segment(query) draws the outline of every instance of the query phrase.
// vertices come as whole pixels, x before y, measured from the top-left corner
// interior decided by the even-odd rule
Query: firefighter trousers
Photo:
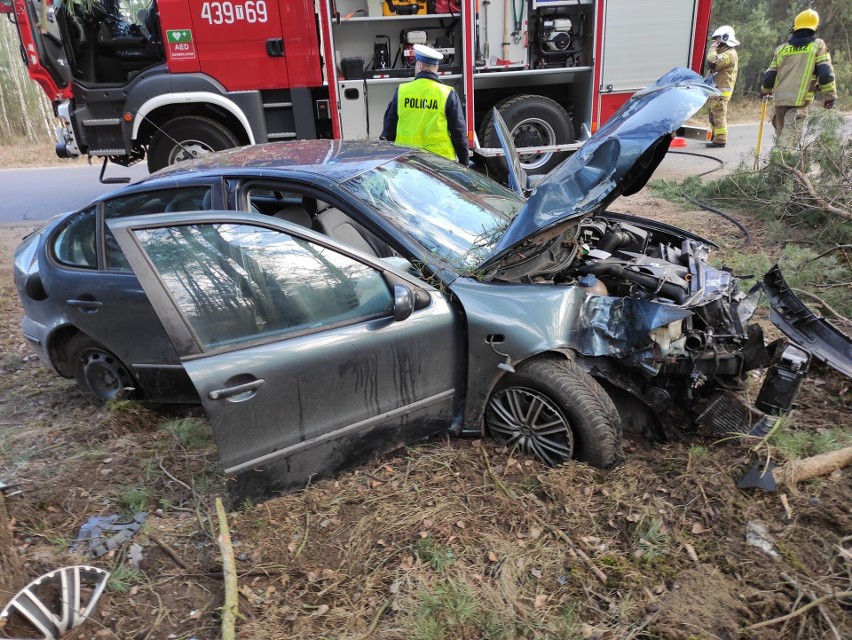
[[[800,107],[790,106],[779,106],[775,105],[772,121],[776,136],[776,145],[782,149],[791,150],[798,146],[804,122],[806,118],[808,105]]]
[[[711,128],[712,141],[721,144],[726,144],[727,140],[727,124],[726,119],[727,107],[730,97],[720,96],[714,96],[709,99],[709,120]]]

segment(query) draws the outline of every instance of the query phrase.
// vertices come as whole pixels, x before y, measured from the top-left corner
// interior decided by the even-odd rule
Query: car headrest
[[[305,208],[299,205],[290,205],[275,213],[273,217],[305,227],[310,228],[312,224],[311,216]]]

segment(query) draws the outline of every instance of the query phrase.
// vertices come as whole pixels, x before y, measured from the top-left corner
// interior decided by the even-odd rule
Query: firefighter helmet
[[[740,43],[735,37],[734,29],[731,26],[725,25],[718,28],[712,35],[712,39],[719,39],[722,43],[732,47],[737,47]]]
[[[794,21],[793,30],[805,29],[816,30],[819,25],[819,16],[817,12],[811,9],[806,10],[801,12],[795,17]]]

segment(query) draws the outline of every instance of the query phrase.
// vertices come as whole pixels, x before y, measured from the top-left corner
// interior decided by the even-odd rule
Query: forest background
[[[794,17],[798,12],[809,7],[818,11],[822,20],[817,34],[827,42],[835,69],[840,109],[852,109],[852,3],[848,0],[820,0],[812,2],[797,0],[713,0],[710,33],[723,23],[733,26],[739,39],[740,73],[733,97],[734,104],[757,100],[762,75],[769,63],[774,49],[786,39]],[[20,43],[12,20],[0,19],[0,146],[35,145],[53,142],[55,122],[50,102],[37,84],[29,80],[20,51]],[[123,4],[128,2],[138,5],[140,0],[121,0]],[[649,53],[653,52],[654,42],[647,42]]]

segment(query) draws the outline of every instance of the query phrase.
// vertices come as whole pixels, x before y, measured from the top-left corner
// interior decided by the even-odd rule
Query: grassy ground
[[[53,143],[28,144],[24,139],[0,143],[0,169],[27,168],[50,166],[74,166],[87,162],[86,158],[66,159],[61,159],[56,156]]]

